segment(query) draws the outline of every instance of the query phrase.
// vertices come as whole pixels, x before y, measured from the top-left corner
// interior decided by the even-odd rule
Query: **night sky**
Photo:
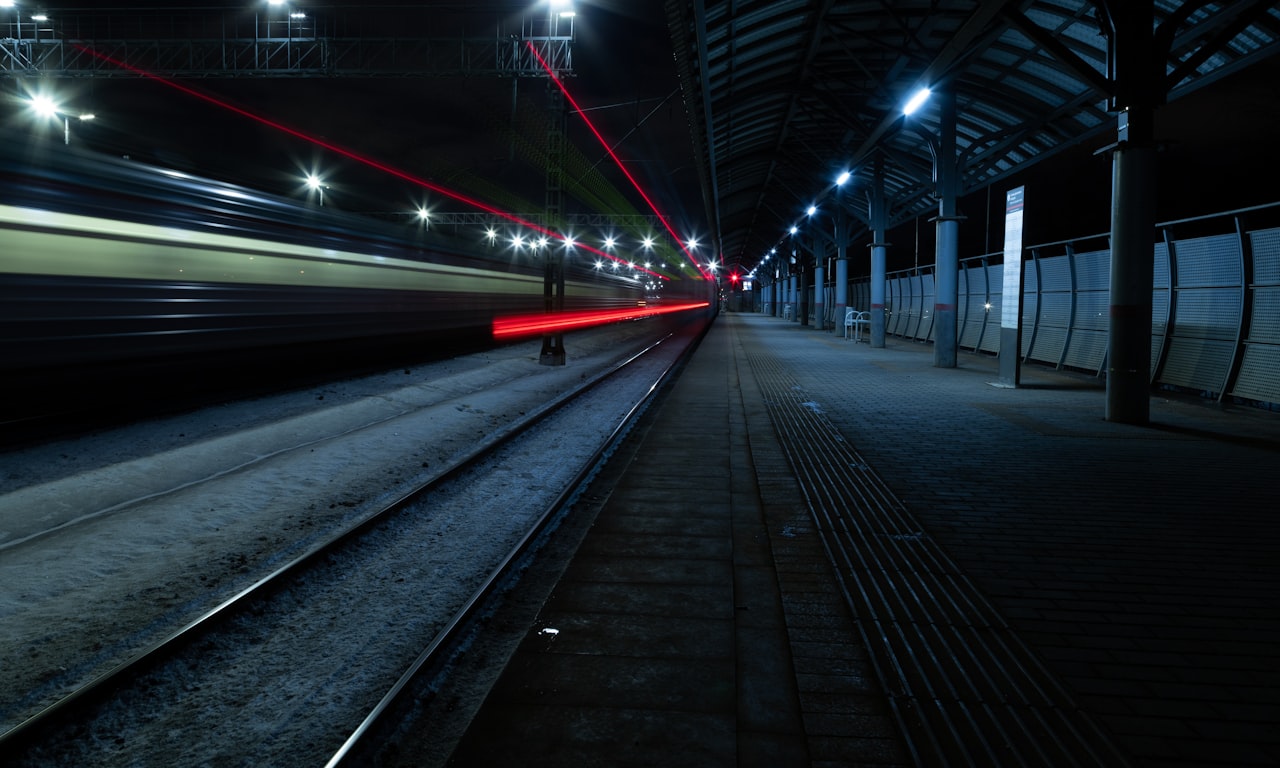
[[[297,131],[506,210],[524,214],[540,212],[544,206],[547,79],[502,79],[497,76],[418,78],[303,79],[185,78],[180,84]],[[92,122],[71,124],[74,147],[152,163],[276,193],[307,197],[303,176],[314,171],[329,183],[324,205],[364,212],[412,211],[421,203],[441,212],[474,210],[284,133],[155,81],[132,77],[5,83],[9,103],[0,118],[49,140],[61,140],[60,124],[36,125],[17,98],[35,88],[55,90],[68,111],[89,110],[97,116]],[[664,214],[706,232],[682,100],[678,92],[662,0],[578,0],[574,54],[575,76],[566,81],[571,92]],[[484,1],[415,3],[416,12],[398,11],[381,2],[346,6],[345,11],[326,11],[304,1],[293,4],[314,14],[370,12],[359,19],[369,36],[392,32],[404,36],[404,24],[425,23],[428,38],[485,37],[520,26],[521,12],[537,6],[533,2]],[[652,213],[577,115],[568,115],[568,179],[590,189],[591,200],[568,199],[566,211],[588,213]],[[226,13],[244,17],[269,12],[250,3],[223,3]],[[183,3],[153,3],[177,8]]]
[[[182,84],[294,129],[507,210],[521,213],[540,212],[544,203],[545,165],[537,153],[546,140],[546,79],[521,79],[514,87],[510,79],[474,77],[392,79],[185,79]],[[92,110],[98,119],[71,127],[75,147],[154,163],[271,192],[307,198],[302,175],[314,170],[330,185],[324,204],[362,213],[410,212],[423,203],[438,211],[466,211],[467,207],[161,84],[141,79],[88,78],[47,83],[6,81],[0,120],[29,132],[33,140],[61,141],[59,126],[35,124],[17,97],[33,88],[54,88],[69,110]],[[572,93],[678,231],[705,235],[708,230],[661,0],[578,0]],[[1162,143],[1159,219],[1167,220],[1271,201],[1280,155],[1273,135],[1280,119],[1280,56],[1160,109],[1157,130]],[[1027,185],[1027,244],[1109,230],[1111,157],[1094,153],[1114,140],[1108,132],[961,200],[961,257],[1000,249],[1004,193],[1012,186]],[[533,4],[508,0],[473,0],[465,2],[398,3],[418,9],[408,16],[388,3],[349,4],[323,13],[358,14],[370,34],[403,30],[402,18],[423,24],[422,8],[431,8],[428,37],[487,36],[501,24],[510,29]],[[651,213],[577,115],[568,115],[569,179],[591,191],[592,200],[568,200],[568,212]],[[890,231],[890,270],[934,262],[933,224],[926,215]],[[243,20],[265,12],[261,1],[187,4],[188,8],[220,5]],[[46,3],[52,16],[61,7],[84,4]],[[152,6],[183,7],[177,2],[150,2]],[[861,242],[851,252],[866,252]]]

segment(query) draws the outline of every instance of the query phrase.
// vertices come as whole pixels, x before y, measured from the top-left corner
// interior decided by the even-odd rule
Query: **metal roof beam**
[[[971,45],[985,34],[990,23],[1001,14],[1008,5],[1014,4],[1018,0],[984,0],[943,48],[917,80],[918,83],[934,84],[950,71],[954,64],[972,54]],[[901,117],[900,112],[891,112],[880,123],[855,154],[852,162],[856,164],[866,157],[885,134]]]
[[[1105,75],[1090,65],[1061,42],[1059,38],[1030,20],[1022,13],[1014,9],[1006,9],[1003,14],[1016,29],[1049,53],[1070,71],[1072,75],[1089,84],[1091,88],[1104,97],[1109,94],[1110,85]]]

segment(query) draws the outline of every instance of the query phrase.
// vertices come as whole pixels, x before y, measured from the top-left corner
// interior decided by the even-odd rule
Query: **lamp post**
[[[960,172],[956,149],[957,134],[956,93],[958,82],[953,80],[940,89],[937,95],[939,103],[939,125],[936,140],[916,126],[910,126],[924,135],[929,142],[934,159],[934,178],[937,184],[938,214],[933,220],[936,226],[935,301],[933,309],[934,367],[953,368],[957,366],[958,243],[960,222],[964,220],[957,207],[960,183]],[[909,118],[932,96],[930,88],[920,88],[903,109],[904,118]]]
[[[96,117],[93,113],[85,112],[74,115],[63,110],[51,97],[41,94],[32,97],[29,101],[31,108],[39,115],[46,118],[59,119],[63,122],[64,145],[70,145],[70,120],[74,117],[82,122],[92,120]]]
[[[329,187],[319,177],[314,174],[308,174],[305,179],[307,186],[312,190],[318,193],[319,206],[324,207],[324,190]]]

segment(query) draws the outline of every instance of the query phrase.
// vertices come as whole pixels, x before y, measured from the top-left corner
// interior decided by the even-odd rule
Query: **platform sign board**
[[[1020,380],[1021,332],[1022,300],[1023,296],[1022,283],[1023,274],[1022,255],[1023,223],[1025,188],[1021,186],[1007,191],[1006,203],[1002,302],[1001,311],[1001,332],[999,362],[999,383],[1004,386],[1017,386]]]

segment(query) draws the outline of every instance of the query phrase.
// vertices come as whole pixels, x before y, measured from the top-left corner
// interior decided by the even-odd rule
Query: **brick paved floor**
[[[1087,376],[1025,367],[1022,389],[997,389],[995,359],[962,352],[957,369],[934,369],[931,346],[891,338],[883,350],[773,318],[732,314],[720,321],[737,323],[745,344],[765,345],[791,369],[798,383],[1071,690],[1080,704],[1108,728],[1136,765],[1280,765],[1280,509],[1276,501],[1280,451],[1280,416],[1267,412],[1227,409],[1174,397],[1153,395],[1149,427],[1106,423],[1102,384]]]

